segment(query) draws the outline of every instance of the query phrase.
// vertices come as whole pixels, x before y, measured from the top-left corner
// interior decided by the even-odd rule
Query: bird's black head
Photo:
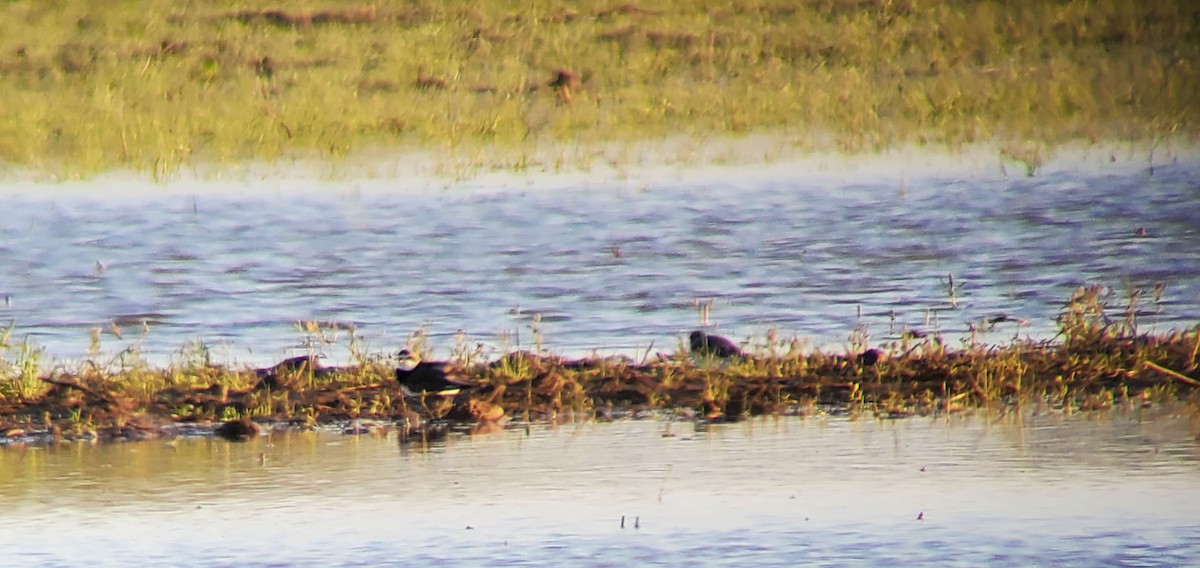
[[[397,353],[398,365],[397,372],[398,379],[400,371],[409,372],[416,368],[420,362],[420,358],[408,349],[403,349]]]

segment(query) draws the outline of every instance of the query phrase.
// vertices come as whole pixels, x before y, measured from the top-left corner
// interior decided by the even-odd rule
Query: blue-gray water
[[[1200,320],[1200,161],[1176,158],[1150,169],[1138,159],[1051,164],[1030,179],[1011,167],[1006,178],[995,164],[947,171],[896,166],[850,176],[789,167],[720,169],[712,176],[591,177],[472,182],[415,188],[401,180],[181,182],[166,186],[105,179],[69,187],[16,183],[0,191],[0,321],[15,323],[14,340],[28,337],[58,359],[84,357],[91,328],[104,329],[101,348],[108,357],[131,345],[159,363],[190,340],[204,340],[219,363],[268,363],[297,349],[305,337],[294,325],[304,319],[354,324],[369,351],[395,350],[418,326],[426,325],[438,355],[447,355],[457,330],[495,350],[532,344],[531,317],[539,313],[546,347],[561,353],[674,351],[680,335],[702,323],[695,302],[713,301],[710,321],[721,334],[762,339],[770,328],[818,346],[842,346],[859,325],[876,346],[907,328],[942,332],[953,342],[967,334],[968,324],[1001,313],[1028,321],[1030,325],[1003,324],[981,339],[1000,342],[1017,335],[1047,338],[1054,334],[1054,318],[1074,287],[1091,283],[1111,287],[1116,304],[1133,288],[1143,288],[1140,323],[1146,330],[1190,327]],[[1152,289],[1159,282],[1167,286],[1160,302],[1154,303]],[[949,275],[958,287],[951,306]],[[123,339],[111,334],[115,322]]]
[[[1043,412],[877,421],[828,416],[763,418],[744,423],[701,426],[652,420],[518,428],[488,435],[456,437],[423,449],[399,445],[395,433],[349,436],[333,433],[277,433],[240,444],[202,437],[117,444],[0,448],[0,555],[5,566],[155,566],[687,565],[1185,566],[1200,558],[1200,448],[1193,416],[1159,407],[1072,416]]]

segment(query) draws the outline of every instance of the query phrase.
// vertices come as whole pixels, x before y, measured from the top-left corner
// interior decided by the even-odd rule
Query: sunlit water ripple
[[[1149,169],[1127,163],[1047,168],[1034,177],[1003,177],[995,167],[960,173],[890,171],[845,177],[778,168],[760,175],[751,168],[705,177],[616,178],[543,184],[473,182],[446,189],[394,190],[388,180],[314,182],[299,190],[272,182],[199,182],[126,193],[97,181],[80,193],[35,186],[1,193],[4,215],[0,216],[0,316],[56,357],[83,357],[91,328],[120,328],[123,340],[106,333],[104,346],[110,354],[136,343],[149,358],[163,361],[188,340],[202,339],[226,362],[269,362],[297,348],[299,319],[354,324],[373,349],[391,349],[424,323],[444,354],[458,329],[493,347],[530,345],[530,318],[540,313],[546,344],[558,352],[675,350],[678,336],[701,322],[692,301],[713,298],[712,322],[722,334],[761,338],[770,327],[821,346],[842,344],[861,323],[876,344],[894,337],[905,327],[963,337],[970,322],[1001,313],[1030,321],[1030,326],[1003,325],[988,338],[999,342],[1016,335],[1052,337],[1056,313],[1075,286],[1093,283],[1112,287],[1119,302],[1127,289],[1167,284],[1161,303],[1144,294],[1142,328],[1163,330],[1194,325],[1200,315],[1200,162],[1178,160]],[[948,274],[958,286],[956,309],[949,309]]]
[[[648,420],[510,429],[496,434],[455,438],[424,448],[400,445],[394,433],[359,436],[312,432],[266,435],[242,445],[203,437],[121,444],[0,448],[0,554],[6,566],[236,565],[241,566],[342,565],[737,565],[1182,566],[1200,559],[1200,450],[1187,415],[1160,408],[1065,417],[1053,413],[880,421],[827,416],[763,418],[740,424],[703,425]]]

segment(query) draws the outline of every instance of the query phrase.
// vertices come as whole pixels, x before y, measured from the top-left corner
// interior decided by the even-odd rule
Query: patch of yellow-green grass
[[[0,5],[0,160],[8,168],[75,177],[120,168],[167,176],[183,167],[291,158],[337,159],[363,152],[432,150],[451,163],[520,169],[545,148],[588,148],[671,136],[706,137],[768,132],[792,146],[862,152],[908,143],[949,145],[996,143],[1014,156],[1070,140],[1191,138],[1196,134],[1200,7],[1185,2],[1063,1],[1040,3],[971,1],[857,0],[621,3],[608,1],[468,2],[464,1],[292,2],[252,9],[242,2],[149,0],[122,3],[15,1]],[[588,151],[567,154],[587,165]]]

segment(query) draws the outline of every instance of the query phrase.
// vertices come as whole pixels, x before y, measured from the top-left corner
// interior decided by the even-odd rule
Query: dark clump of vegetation
[[[85,175],[119,168],[168,175],[183,167],[285,158],[337,158],[369,150],[432,149],[470,166],[523,168],[554,163],[554,150],[585,165],[603,148],[649,139],[735,137],[759,132],[778,136],[780,148],[864,152],[906,144],[995,144],[1005,156],[1036,164],[1052,146],[1065,141],[1146,141],[1152,146],[1169,137],[1195,138],[1200,97],[1200,3],[1179,1],[1057,0],[1042,2],[871,0],[774,0],[625,3],[608,0],[510,2],[391,0],[355,3],[309,0],[247,10],[244,2],[150,0],[133,3],[19,0],[0,4],[0,165],[54,175]]]
[[[92,363],[76,371],[40,372],[37,352],[26,345],[7,347],[14,360],[0,359],[0,439],[140,438],[158,435],[168,426],[183,423],[223,424],[216,432],[235,440],[254,436],[257,421],[304,427],[364,418],[392,421],[406,433],[437,434],[447,423],[492,425],[511,417],[521,421],[602,418],[648,410],[675,411],[699,420],[734,421],[752,415],[802,413],[821,407],[893,417],[956,412],[968,408],[1038,404],[1083,411],[1167,401],[1194,401],[1200,382],[1200,327],[1167,333],[1139,333],[1133,306],[1115,316],[1100,288],[1081,288],[1065,306],[1059,318],[1060,332],[1053,342],[1014,341],[1005,345],[971,345],[951,350],[939,338],[908,339],[861,356],[807,352],[777,342],[758,352],[725,358],[697,357],[683,352],[642,363],[623,357],[572,360],[520,350],[490,362],[452,361],[455,371],[474,386],[456,397],[406,397],[395,380],[393,365],[383,357],[359,356],[360,365],[329,369],[301,356],[267,369],[233,370],[205,363],[204,356],[162,370],[135,363],[107,373]]]

